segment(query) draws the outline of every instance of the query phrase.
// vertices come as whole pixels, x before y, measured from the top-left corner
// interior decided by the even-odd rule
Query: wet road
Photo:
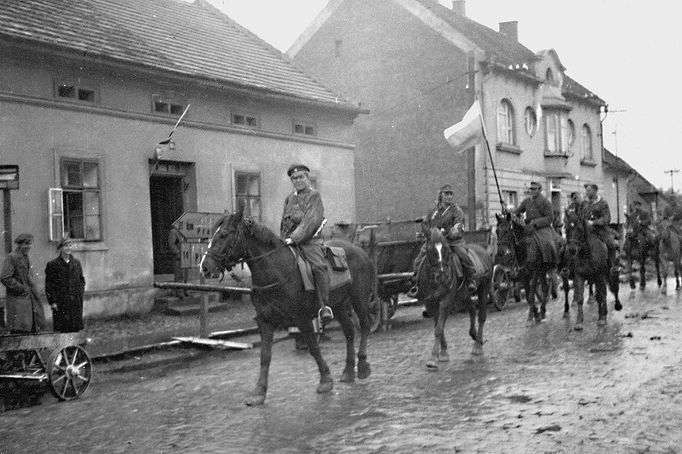
[[[0,452],[153,453],[186,452],[356,452],[360,453],[407,452],[515,453],[520,452],[673,453],[682,451],[682,363],[679,352],[682,344],[682,298],[673,292],[664,298],[652,287],[628,300],[629,288],[620,287],[624,311],[615,314],[610,296],[608,327],[597,328],[595,305],[586,305],[584,331],[573,331],[574,306],[570,322],[563,319],[560,301],[550,302],[547,322],[530,326],[526,325],[526,306],[522,303],[489,315],[483,356],[471,356],[473,344],[468,335],[468,318],[461,313],[450,320],[445,331],[450,345],[450,363],[443,363],[437,372],[426,371],[425,363],[432,345],[432,321],[424,320],[370,337],[369,356],[373,375],[367,380],[345,385],[336,381],[332,394],[316,395],[317,369],[308,354],[294,351],[292,341],[279,342],[274,348],[269,391],[265,406],[251,409],[242,402],[255,383],[259,350],[211,354],[188,366],[100,376],[82,399],[62,404],[48,396],[41,405],[0,414]],[[332,340],[322,346],[336,380],[342,372],[344,349],[340,331],[331,331]],[[395,317],[419,317],[418,309],[401,309]]]

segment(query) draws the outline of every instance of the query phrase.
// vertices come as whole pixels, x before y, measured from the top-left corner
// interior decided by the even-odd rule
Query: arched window
[[[511,104],[507,99],[503,99],[498,106],[497,113],[497,134],[499,143],[515,144],[514,129],[514,124],[513,109]]]
[[[592,146],[592,140],[591,131],[590,127],[586,124],[584,124],[581,130],[581,156],[582,160],[587,161],[594,161],[593,157]]]
[[[575,139],[575,126],[572,120],[568,119],[568,146],[571,147],[573,146]]]
[[[554,81],[554,79],[553,72],[551,68],[547,68],[546,73],[546,80],[550,82]]]
[[[524,121],[525,129],[529,136],[533,136],[537,128],[537,119],[535,111],[532,107],[526,107],[524,114]]]

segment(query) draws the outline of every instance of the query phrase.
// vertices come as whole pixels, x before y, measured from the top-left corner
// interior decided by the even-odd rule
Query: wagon
[[[35,334],[11,335],[0,336],[0,382],[8,382],[16,384],[19,389],[28,382],[40,383],[46,385],[55,397],[64,401],[77,399],[87,390],[91,382],[93,370],[91,359],[83,347],[86,343],[86,339],[83,333],[37,333]]]
[[[394,221],[389,220],[370,223],[361,223],[344,226],[344,235],[355,244],[360,246],[372,257],[377,274],[377,282],[374,301],[372,306],[373,312],[377,315],[373,321],[373,330],[385,325],[395,313],[399,304],[400,294],[406,294],[414,284],[413,279],[413,263],[419,252],[424,242],[420,235],[422,218],[418,219]],[[464,232],[464,238],[467,243],[475,243],[487,248],[490,235],[489,229]],[[404,304],[420,304],[419,300],[404,301]]]

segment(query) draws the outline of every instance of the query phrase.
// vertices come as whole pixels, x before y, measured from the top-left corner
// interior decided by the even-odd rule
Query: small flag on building
[[[455,150],[460,153],[477,144],[485,138],[484,126],[479,103],[475,101],[466,113],[461,121],[444,130],[444,135],[446,139]]]
[[[158,169],[160,159],[163,154],[169,151],[172,137],[177,128],[187,112],[191,104],[188,104],[174,126],[170,132],[167,138],[159,142],[155,148],[154,157],[155,162],[154,171]]]

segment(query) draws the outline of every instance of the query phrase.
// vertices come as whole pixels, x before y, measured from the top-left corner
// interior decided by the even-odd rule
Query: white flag
[[[444,130],[444,135],[446,139],[457,152],[461,153],[473,146],[477,144],[485,138],[484,126],[479,103],[475,101],[466,113],[461,121]]]

